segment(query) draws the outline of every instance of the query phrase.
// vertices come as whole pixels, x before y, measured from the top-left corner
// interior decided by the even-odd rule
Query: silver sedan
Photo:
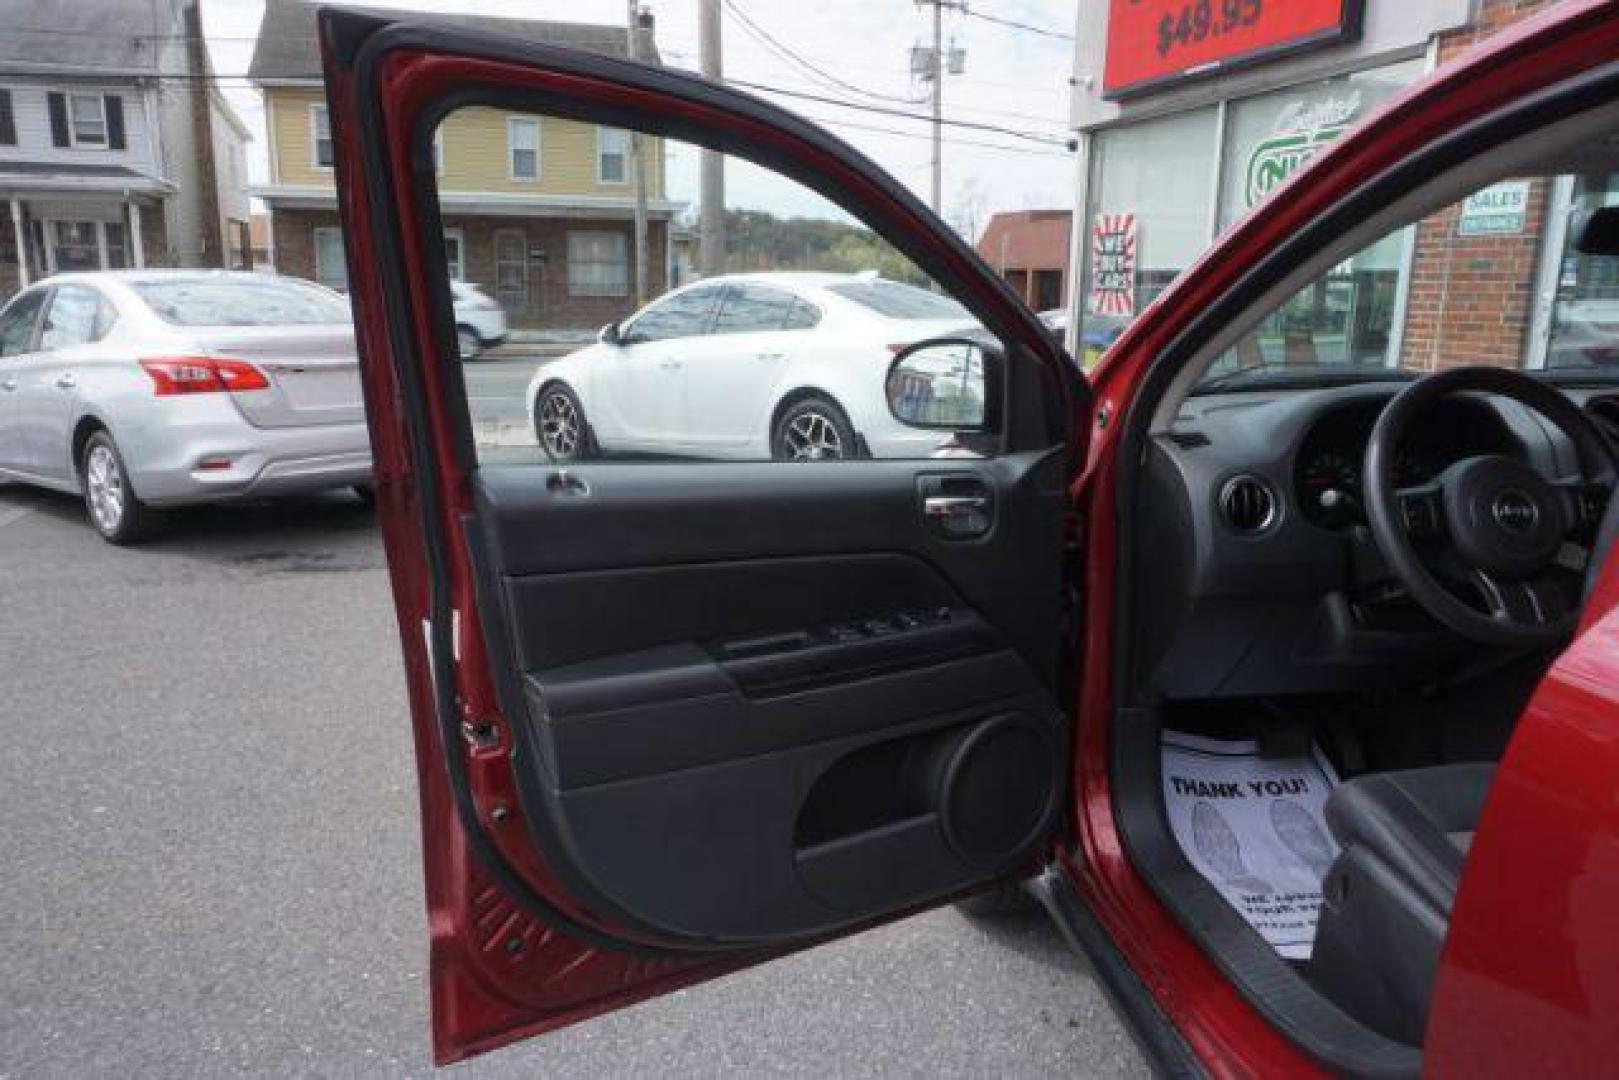
[[[171,270],[67,274],[44,280],[18,294],[0,312],[0,477],[83,495],[91,524],[109,541],[123,543],[139,538],[153,523],[152,508],[352,486],[367,495],[371,467],[349,305],[341,296],[307,282],[252,273]]]

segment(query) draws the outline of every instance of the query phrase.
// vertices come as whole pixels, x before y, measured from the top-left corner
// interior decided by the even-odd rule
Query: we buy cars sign
[[[1112,99],[1163,87],[1173,82],[1260,61],[1314,46],[1354,39],[1360,32],[1362,0],[1111,0],[1103,94]]]

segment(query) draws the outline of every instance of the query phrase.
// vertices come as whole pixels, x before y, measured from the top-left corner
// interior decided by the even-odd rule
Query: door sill
[[[1191,1048],[1159,1008],[1153,996],[1078,895],[1077,891],[1055,863],[1024,885],[1046,910],[1071,948],[1088,960],[1113,1009],[1121,1018],[1157,1077],[1201,1077],[1207,1075]]]

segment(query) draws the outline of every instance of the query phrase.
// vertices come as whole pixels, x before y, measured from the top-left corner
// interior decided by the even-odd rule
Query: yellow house
[[[468,107],[447,116],[436,135],[435,156],[446,256],[452,277],[477,284],[502,304],[515,327],[592,328],[626,315],[633,306],[635,181],[630,133],[620,129],[496,108]],[[346,275],[332,173],[333,146],[315,35],[315,5],[298,0],[268,0],[249,74],[264,97],[270,161],[270,182],[252,189],[270,211],[271,258],[279,271],[342,288]],[[624,27],[435,14],[434,20],[620,56],[628,55],[628,32]],[[681,207],[665,197],[665,165],[662,140],[642,139],[649,223],[647,296],[663,292],[669,280],[669,222]],[[647,26],[643,55],[654,55]]]

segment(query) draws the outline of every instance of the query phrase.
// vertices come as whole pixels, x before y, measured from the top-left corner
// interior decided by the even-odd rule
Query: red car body
[[[456,532],[472,508],[467,474],[457,467],[457,403],[432,379],[414,400],[401,379],[408,363],[399,323],[388,321],[388,263],[428,266],[433,245],[412,218],[418,182],[409,147],[432,103],[469,81],[545,92],[557,98],[681,119],[775,151],[848,187],[853,199],[980,285],[977,302],[1027,331],[1023,339],[1054,368],[1066,366],[1030,314],[908,204],[795,134],[721,108],[654,98],[608,73],[596,78],[461,54],[455,43],[401,46],[382,59],[374,87],[362,87],[349,58],[374,25],[359,17],[325,24],[328,90],[339,147],[338,171],[375,458],[379,514],[397,606],[420,768],[437,1058],[449,1062],[750,964],[783,948],[650,960],[592,943],[592,935],[637,939],[578,900],[508,812],[519,800],[478,612],[476,575]],[[1619,14],[1612,3],[1584,0],[1511,30],[1405,93],[1317,158],[1210,251],[1121,336],[1093,377],[1091,392],[1054,378],[1048,385],[1079,434],[1071,496],[1083,529],[1085,620],[1066,819],[1041,860],[1068,881],[1128,970],[1119,984],[1133,1019],[1170,1028],[1201,1065],[1220,1075],[1297,1075],[1322,1068],[1269,1024],[1169,912],[1133,865],[1119,833],[1108,767],[1114,654],[1120,431],[1154,360],[1202,309],[1236,286],[1247,266],[1367,181],[1475,118],[1611,62],[1619,53]],[[1588,604],[1579,634],[1539,687],[1501,767],[1457,900],[1431,1015],[1423,1066],[1434,1073],[1460,1075],[1602,1070],[1619,1057],[1619,935],[1612,930],[1619,871],[1619,559],[1612,551],[1600,587]],[[434,303],[425,274],[409,280],[416,341],[453,346],[429,363],[454,367],[453,345],[427,317]],[[551,926],[513,899],[508,882],[488,867],[492,853],[567,920]],[[452,666],[432,644],[451,611],[457,618]],[[380,120],[389,156],[383,161],[355,133]],[[493,848],[479,853],[462,823],[470,805]],[[464,753],[464,792],[441,762]],[[379,242],[397,213],[397,250]]]

